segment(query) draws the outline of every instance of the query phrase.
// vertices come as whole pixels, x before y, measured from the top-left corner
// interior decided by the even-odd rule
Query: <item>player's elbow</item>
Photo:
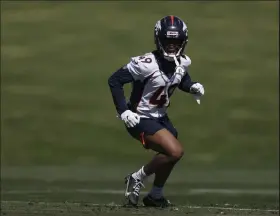
[[[117,80],[113,77],[115,76],[113,75],[109,77],[108,80],[108,84],[110,88],[113,88],[117,86],[118,84]]]

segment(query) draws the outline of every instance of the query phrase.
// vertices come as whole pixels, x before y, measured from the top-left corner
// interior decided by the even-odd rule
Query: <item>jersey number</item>
[[[165,87],[163,86],[162,86],[158,88],[150,99],[150,104],[157,105],[158,109],[159,108],[163,107],[166,103],[167,102],[167,98],[171,96],[175,89],[178,85],[179,84],[173,84],[175,85],[171,85],[168,89],[168,95],[164,94],[166,93],[162,94],[162,93]]]

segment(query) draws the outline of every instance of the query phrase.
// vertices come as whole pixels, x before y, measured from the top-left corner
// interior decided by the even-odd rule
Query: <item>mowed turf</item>
[[[3,210],[7,215],[30,214],[73,215],[89,214],[94,215],[128,215],[132,214],[179,215],[185,213],[197,215],[216,215],[226,210],[217,209],[188,209],[189,205],[196,206],[230,207],[257,209],[279,209],[278,182],[278,129],[279,109],[278,77],[278,2],[267,1],[251,2],[49,2],[17,2],[1,1],[1,178],[1,194]],[[123,176],[144,164],[154,153],[147,151],[127,134],[122,122],[115,117],[116,113],[106,80],[116,69],[129,62],[130,57],[140,55],[153,49],[153,30],[156,21],[167,14],[177,15],[187,22],[189,29],[189,43],[185,52],[192,60],[190,71],[192,78],[204,84],[206,93],[199,106],[190,95],[177,91],[172,97],[169,115],[179,132],[179,138],[185,148],[185,155],[176,168],[166,189],[166,193],[170,199],[182,207],[182,212],[154,210],[126,210],[118,206],[110,207],[90,206],[112,203],[122,205]],[[64,201],[79,203],[91,203],[85,212],[74,203],[65,209]],[[248,212],[228,210],[227,215],[244,215]],[[248,211],[252,214],[270,214],[275,212]],[[127,97],[131,89],[129,85],[125,87]]]

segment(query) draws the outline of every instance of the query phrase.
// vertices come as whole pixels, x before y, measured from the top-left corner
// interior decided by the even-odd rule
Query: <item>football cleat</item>
[[[141,180],[133,178],[131,174],[125,178],[125,182],[126,186],[125,196],[127,200],[129,205],[137,206],[139,198],[141,188],[144,187],[144,186]]]
[[[170,201],[163,197],[162,197],[159,199],[155,199],[149,195],[148,195],[143,198],[143,202],[144,206],[149,207],[162,207],[160,208],[172,207],[174,206]]]

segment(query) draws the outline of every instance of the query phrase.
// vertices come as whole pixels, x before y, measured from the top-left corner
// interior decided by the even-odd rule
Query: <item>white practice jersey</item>
[[[133,107],[133,111],[140,115],[140,117],[145,118],[151,118],[149,117],[158,118],[163,117],[166,113],[167,108],[170,102],[170,97],[175,89],[181,82],[182,76],[178,74],[174,74],[172,77],[168,78],[163,71],[161,71],[156,58],[153,53],[148,53],[142,56],[132,57],[130,62],[127,65],[128,70],[132,75],[135,81],[133,84],[134,91],[132,94],[130,101]],[[183,56],[185,57],[180,57],[180,64],[187,72],[187,68],[191,63],[191,59],[187,56]]]

